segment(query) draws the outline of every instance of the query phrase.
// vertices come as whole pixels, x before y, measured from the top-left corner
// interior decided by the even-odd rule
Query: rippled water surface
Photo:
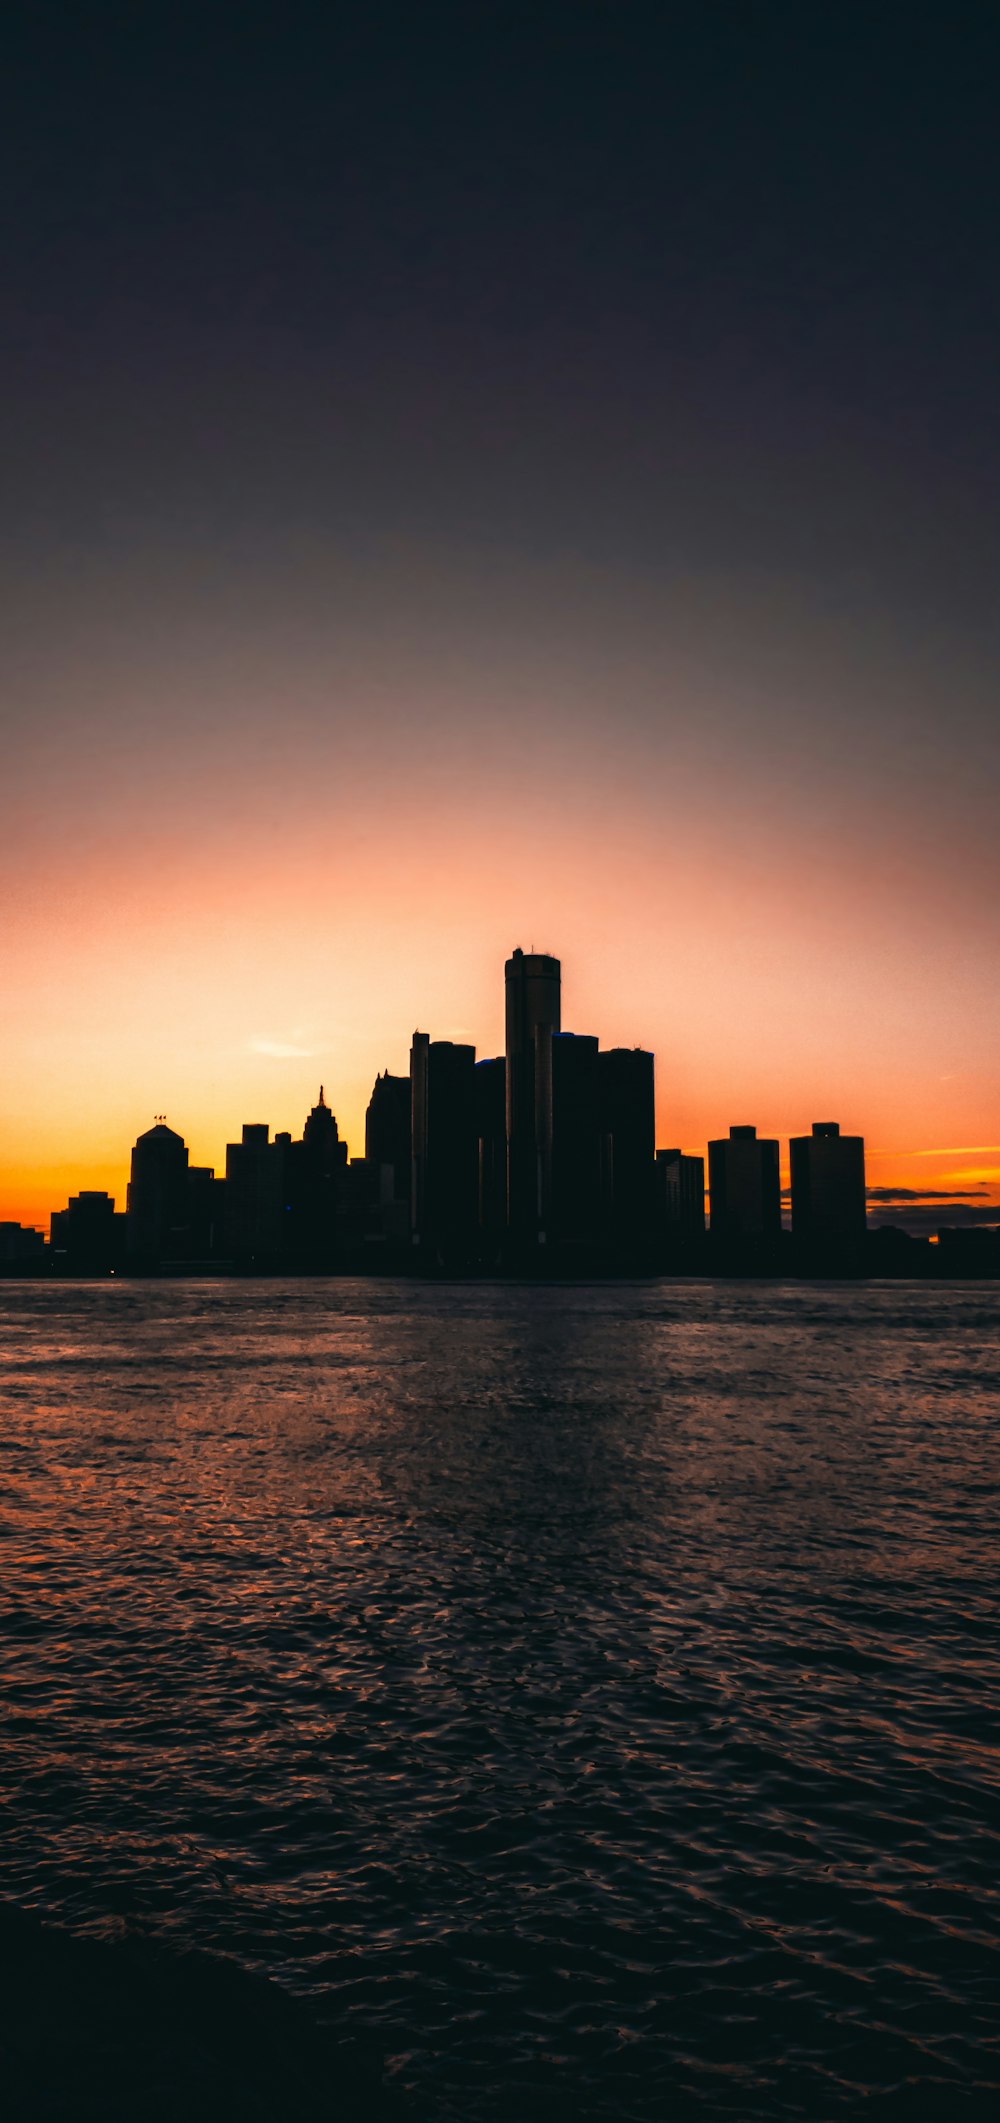
[[[1000,1543],[1000,1317],[991,1286],[594,1285],[224,1284],[0,1285],[3,1892],[84,1930],[115,1921],[235,1955],[373,2033],[419,2117],[506,2120],[548,2103],[593,2117],[841,2117],[901,2101],[921,2115],[991,2107],[1000,2082]]]

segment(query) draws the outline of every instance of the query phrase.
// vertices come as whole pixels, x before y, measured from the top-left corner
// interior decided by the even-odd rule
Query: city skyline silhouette
[[[52,1214],[48,1249],[32,1229],[0,1219],[0,1255],[14,1271],[42,1264],[66,1272],[320,1272],[697,1272],[930,1272],[933,1257],[906,1236],[908,1218],[939,1241],[933,1263],[944,1271],[989,1272],[1000,1249],[1000,1218],[981,1200],[927,1204],[866,1184],[865,1141],[828,1119],[783,1143],[742,1120],[708,1141],[704,1153],[658,1143],[654,1054],[640,1047],[604,1048],[598,1036],[564,1026],[561,959],[516,947],[504,965],[505,1051],[479,1058],[474,1044],[413,1032],[406,1075],[378,1071],[366,1111],[364,1146],[352,1155],[322,1084],[298,1137],[256,1117],[227,1145],[224,1172],[193,1161],[186,1139],[160,1113],[135,1142],[124,1209],[105,1189],[82,1188]]]

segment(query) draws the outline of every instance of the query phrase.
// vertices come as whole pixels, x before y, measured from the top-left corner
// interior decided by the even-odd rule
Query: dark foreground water
[[[517,2119],[534,2110],[626,2118],[991,2114],[1000,2082],[1000,1315],[990,1287],[640,1284],[596,1287],[226,1284],[0,1285],[2,1893],[82,1931],[115,1924],[217,1950],[278,1979],[374,2040],[420,2119]]]

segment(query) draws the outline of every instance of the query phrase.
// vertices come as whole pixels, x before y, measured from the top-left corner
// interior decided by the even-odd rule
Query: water
[[[0,1286],[3,1727],[0,1891],[82,1931],[120,1924],[236,1956],[374,2036],[419,2118],[491,2123],[544,2111],[605,2118],[796,2117],[993,2112],[1000,2083],[1000,1602],[1000,1308],[989,1286],[628,1285],[587,1287],[233,1282]]]

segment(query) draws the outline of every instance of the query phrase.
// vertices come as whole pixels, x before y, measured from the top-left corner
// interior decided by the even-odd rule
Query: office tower
[[[843,1136],[837,1122],[813,1123],[811,1136],[790,1139],[792,1230],[796,1240],[809,1247],[840,1247],[860,1244],[866,1232],[866,1202],[864,1140],[859,1136]]]
[[[551,1037],[552,1126],[551,1193],[548,1232],[552,1242],[565,1246],[592,1246],[599,1237],[601,1192],[600,1092],[598,1039],[559,1031]]]
[[[54,1212],[51,1219],[50,1249],[54,1262],[73,1270],[103,1274],[120,1265],[125,1253],[125,1215],[116,1214],[114,1200],[107,1192],[87,1190],[70,1198],[66,1210]]]
[[[423,1243],[427,1224],[428,1090],[430,1035],[416,1030],[412,1035],[410,1059],[411,1115],[411,1235],[414,1246]]]
[[[598,1054],[601,1135],[603,1224],[617,1245],[647,1244],[652,1236],[655,1174],[654,1056],[649,1051],[638,1049],[615,1049]]]
[[[223,1254],[225,1247],[225,1221],[226,1183],[223,1178],[217,1178],[212,1167],[188,1167],[188,1229],[189,1259],[207,1263]]]
[[[278,1143],[272,1144],[267,1123],[243,1124],[241,1143],[227,1145],[225,1191],[225,1249],[237,1262],[271,1262],[283,1254],[286,1233],[284,1160]]]
[[[408,1240],[410,1223],[411,1144],[411,1086],[409,1077],[397,1077],[385,1072],[376,1078],[366,1113],[365,1160],[369,1170],[373,1207],[373,1234],[396,1240]]]
[[[399,1196],[408,1195],[411,1152],[411,1087],[409,1077],[393,1076],[386,1071],[376,1078],[366,1113],[365,1160],[376,1167],[389,1163],[393,1169],[393,1192]]]
[[[506,1226],[507,1173],[506,1168],[506,1062],[504,1057],[483,1059],[475,1065],[476,1129],[478,1148],[478,1205],[479,1225],[488,1249],[495,1253],[501,1245]]]
[[[340,1139],[336,1119],[325,1100],[324,1088],[321,1084],[318,1100],[304,1123],[302,1141],[291,1146],[289,1154],[289,1178],[286,1194],[293,1231],[292,1244],[297,1255],[308,1265],[321,1266],[333,1260],[340,1239],[346,1199],[345,1176],[348,1159],[347,1144]]]
[[[729,1241],[777,1241],[781,1231],[781,1208],[778,1140],[757,1138],[755,1126],[731,1126],[728,1139],[718,1139],[709,1143],[710,1226],[713,1237]]]
[[[339,1230],[341,1243],[353,1254],[369,1241],[380,1241],[384,1236],[401,1235],[404,1243],[409,1231],[387,1231],[381,1214],[380,1179],[375,1167],[364,1157],[348,1158],[343,1174],[341,1207],[339,1213]],[[387,1174],[392,1173],[389,1166],[382,1169]]]
[[[560,1029],[560,961],[546,954],[526,954],[518,947],[505,965],[506,1011],[506,1086],[508,1226],[515,1240],[531,1243],[544,1235],[551,1190],[552,1109],[551,1104],[551,1039]]]
[[[414,1032],[411,1053],[412,1238],[430,1257],[460,1261],[475,1250],[478,1230],[478,1153],[474,1046],[443,1041],[432,1042],[426,1034]]]
[[[187,1187],[189,1152],[181,1137],[160,1120],[137,1139],[131,1155],[131,1173],[127,1194],[127,1243],[129,1255],[150,1265],[164,1259],[176,1259],[186,1256],[188,1237],[188,1210]]]
[[[678,1147],[657,1150],[655,1164],[656,1198],[656,1218],[659,1237],[682,1244],[695,1244],[705,1237],[705,1161],[701,1156],[683,1154]]]

